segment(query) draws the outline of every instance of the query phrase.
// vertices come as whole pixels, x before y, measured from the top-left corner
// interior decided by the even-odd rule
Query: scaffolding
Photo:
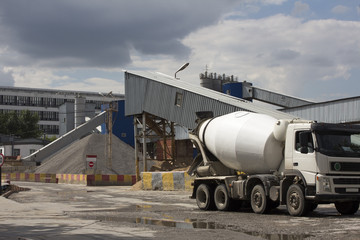
[[[135,147],[135,156],[136,176],[137,180],[140,180],[140,159],[142,159],[144,172],[148,171],[148,160],[154,160],[167,162],[172,165],[173,165],[176,158],[175,143],[175,137],[174,122],[172,122],[145,112],[140,115],[134,115],[134,125]]]

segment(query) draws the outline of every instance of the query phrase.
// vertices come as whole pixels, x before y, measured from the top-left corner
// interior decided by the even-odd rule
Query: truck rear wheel
[[[353,201],[349,202],[335,202],[335,206],[338,212],[342,214],[343,215],[352,215],[356,213],[358,211],[359,207],[359,202],[357,201]]]
[[[257,185],[252,189],[251,196],[251,206],[253,211],[258,214],[262,214],[267,212],[268,208],[267,203],[268,205],[267,199],[264,188],[261,184]]]
[[[225,211],[229,210],[231,199],[229,198],[227,190],[225,185],[223,184],[221,184],[217,186],[214,193],[214,201],[217,209],[221,211]]]
[[[309,210],[309,204],[306,200],[304,194],[304,190],[303,186],[296,184],[292,184],[289,188],[287,192],[287,196],[286,201],[287,209],[290,215],[295,216],[302,216],[306,214]]]
[[[199,209],[204,210],[210,210],[214,209],[214,204],[213,195],[211,189],[208,185],[204,184],[200,184],[196,191],[196,201],[199,208]]]

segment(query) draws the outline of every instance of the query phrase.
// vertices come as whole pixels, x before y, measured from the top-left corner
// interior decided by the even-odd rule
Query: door
[[[314,148],[314,143],[312,133],[308,130],[296,130],[294,133],[295,141],[293,152],[293,169],[300,170],[306,179],[307,183],[315,183],[315,175],[317,171],[317,167]],[[300,141],[300,134],[306,141],[306,147],[302,149]]]

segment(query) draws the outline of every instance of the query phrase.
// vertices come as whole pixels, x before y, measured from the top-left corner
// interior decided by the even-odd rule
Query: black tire
[[[306,201],[304,194],[304,187],[300,185],[296,184],[292,184],[289,188],[287,192],[287,196],[286,201],[287,209],[290,215],[295,216],[303,216],[307,214],[309,210],[310,206],[308,201]]]
[[[214,204],[213,195],[211,189],[208,185],[204,184],[200,184],[196,191],[196,201],[199,208],[199,209],[204,210],[210,210],[214,209]]]
[[[225,211],[229,210],[231,204],[231,200],[228,195],[228,192],[225,185],[223,184],[221,184],[217,186],[214,193],[214,200],[216,207],[219,211]]]
[[[357,201],[352,201],[350,202],[335,202],[335,206],[338,212],[342,215],[352,215],[356,213],[358,211],[359,207],[359,202]]]
[[[267,212],[268,210],[268,203],[264,188],[261,184],[257,185],[252,189],[251,196],[251,206],[253,211],[258,214],[262,214]]]

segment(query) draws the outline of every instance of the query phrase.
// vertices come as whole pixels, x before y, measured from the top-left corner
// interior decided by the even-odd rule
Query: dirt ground
[[[352,216],[343,216],[339,215],[333,205],[321,205],[313,212],[305,217],[290,217],[283,205],[264,215],[254,214],[250,209],[229,212],[209,211],[199,211],[195,200],[189,198],[191,192],[181,191],[149,191],[135,190],[130,187],[119,187],[115,186],[103,187],[89,187],[78,185],[52,184],[17,182],[17,186],[32,189],[11,195],[9,199],[0,197],[0,204],[2,212],[0,216],[0,239],[19,239],[19,237],[29,239],[162,239],[170,240],[195,239],[199,240],[220,239],[268,239],[272,240],[333,239],[359,239],[360,233],[360,212]]]

